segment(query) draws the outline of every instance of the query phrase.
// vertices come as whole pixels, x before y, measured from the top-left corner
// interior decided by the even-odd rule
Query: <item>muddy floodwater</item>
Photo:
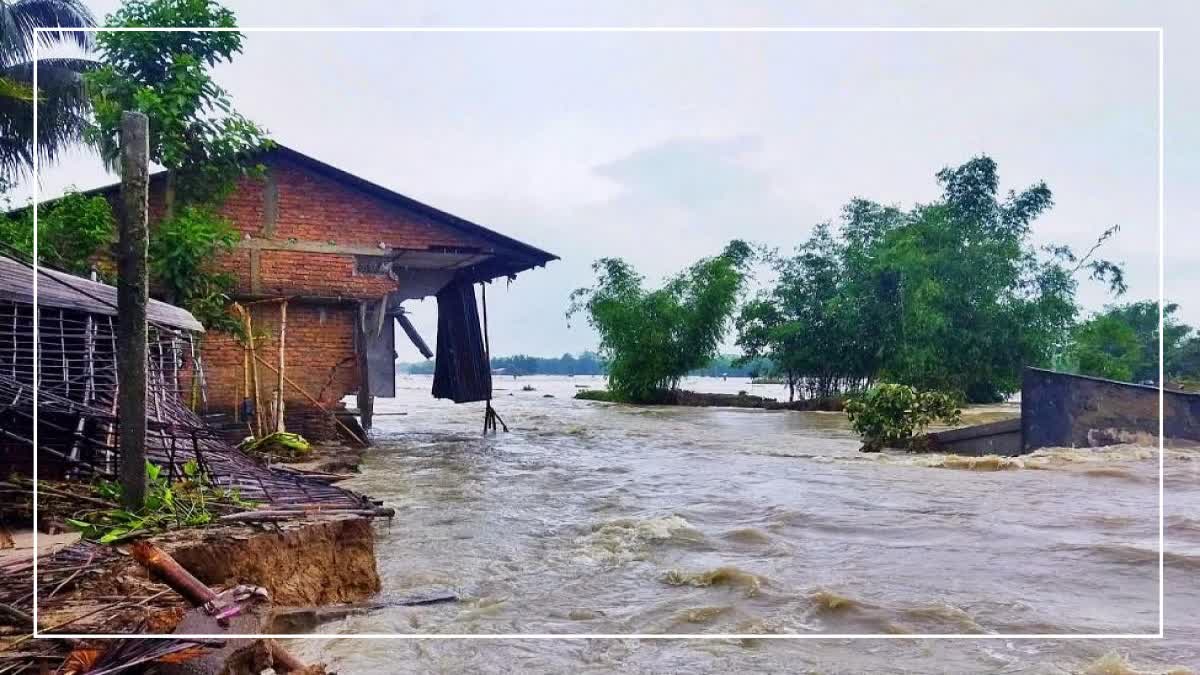
[[[397,398],[377,401],[376,441],[362,474],[346,485],[383,499],[398,511],[393,523],[379,525],[377,546],[384,601],[449,588],[462,596],[461,603],[385,608],[321,627],[322,633],[490,633],[1025,634],[1155,633],[1158,626],[1158,450],[1134,445],[1094,450],[1054,449],[1007,461],[937,455],[861,454],[843,415],[711,408],[636,407],[572,400],[576,389],[601,383],[598,378],[497,378],[495,406],[512,431],[482,439],[482,407],[431,400],[429,377],[401,376]],[[1167,640],[879,640],[821,639],[409,641],[304,640],[295,649],[343,673],[458,672],[630,672],[1145,673],[1190,672],[1200,661],[1200,450],[1176,448],[1165,453]],[[705,378],[684,383],[695,390],[779,395],[777,386]],[[985,421],[1015,414],[1016,407],[994,406],[968,412],[965,421]]]

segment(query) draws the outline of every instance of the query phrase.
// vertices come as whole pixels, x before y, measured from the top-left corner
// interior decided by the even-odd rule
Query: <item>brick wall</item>
[[[260,293],[268,295],[314,295],[376,299],[397,288],[396,283],[384,274],[356,274],[354,257],[345,255],[294,251],[262,251],[260,255]]]
[[[284,159],[267,159],[266,166],[277,188],[279,205],[274,237],[347,244],[375,245],[383,241],[391,246],[406,248],[426,248],[430,246],[485,246],[485,242],[454,229],[432,223],[425,218]],[[239,187],[239,192],[245,188],[246,201],[230,200],[227,204],[236,211],[238,220],[250,219],[262,223],[262,203],[266,181],[246,178]],[[252,193],[257,199],[257,204],[249,203]],[[262,234],[246,229],[256,236]]]
[[[327,306],[291,302],[288,306],[288,320],[285,341],[285,375],[328,408],[336,408],[343,397],[357,391],[358,382],[354,340],[354,324],[358,312],[353,306]],[[227,412],[236,408],[244,396],[244,352],[240,343],[227,334],[211,333],[204,337],[202,351],[208,384],[209,410]],[[263,408],[270,405],[277,383],[277,375],[271,370],[278,363],[279,305],[272,303],[249,306],[253,328],[257,338],[255,344],[256,354],[269,364],[258,363],[259,395]],[[284,383],[285,410],[299,412],[313,407],[310,401],[293,387]],[[304,434],[302,429],[290,429]],[[307,433],[317,438],[321,434]]]
[[[267,157],[267,178],[242,178],[234,191],[225,201],[220,212],[231,220],[244,238],[263,243],[273,241],[283,247],[292,241],[347,246],[423,249],[431,247],[485,247],[489,244],[477,237],[437,223],[286,159]],[[396,287],[386,275],[357,273],[353,255],[269,249],[269,245],[254,254],[242,248],[221,259],[220,266],[236,276],[238,293],[257,296],[304,295],[369,299],[377,298]],[[252,283],[252,268],[257,263],[260,275],[257,290]]]

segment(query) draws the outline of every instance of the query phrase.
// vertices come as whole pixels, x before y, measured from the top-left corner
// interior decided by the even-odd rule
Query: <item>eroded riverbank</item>
[[[489,440],[478,437],[482,411],[429,400],[426,377],[400,381],[400,397],[385,404],[408,417],[381,417],[363,475],[344,485],[379,496],[398,509],[394,525],[379,525],[378,552],[384,599],[431,588],[455,589],[466,601],[452,605],[386,608],[324,627],[328,633],[487,633],[1148,633],[1157,630],[1157,450],[1125,445],[1096,454],[1054,449],[1005,463],[930,455],[862,455],[841,414],[690,408],[636,408],[570,399],[589,378],[497,380],[497,407],[514,431]],[[495,670],[498,664],[542,672],[766,669],[826,672],[1082,672],[1110,652],[1126,653],[1133,668],[1164,673],[1171,664],[1195,665],[1200,631],[1189,626],[1200,609],[1200,591],[1192,580],[1200,568],[1200,490],[1196,479],[1200,452],[1176,448],[1165,457],[1168,496],[1167,611],[1170,640],[1153,642],[1056,640],[894,641],[485,642],[306,641],[292,648],[344,672]],[[708,383],[734,392],[751,387],[732,381]],[[990,408],[979,421],[1006,413]]]

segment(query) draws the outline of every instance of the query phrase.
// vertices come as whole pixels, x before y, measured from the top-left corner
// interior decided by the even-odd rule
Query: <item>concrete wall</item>
[[[928,434],[932,450],[966,456],[978,456],[991,455],[1012,456],[1022,454],[1021,421],[1018,417],[1017,418]]]
[[[1024,371],[1022,391],[1022,432],[1024,451],[1029,452],[1042,447],[1092,447],[1128,442],[1157,443],[1159,424],[1159,388],[1030,368]],[[1164,395],[1164,436],[1168,439],[1200,442],[1200,394],[1166,391]]]

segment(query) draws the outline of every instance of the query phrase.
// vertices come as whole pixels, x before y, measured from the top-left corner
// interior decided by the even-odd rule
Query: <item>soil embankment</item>
[[[774,410],[813,411],[823,411],[838,412],[844,410],[845,400],[840,397],[819,398],[785,402],[772,398],[753,395],[743,392],[735,394],[721,393],[706,393],[683,390],[664,391],[658,399],[648,403],[656,405],[670,405],[690,407],[729,407]],[[610,391],[589,389],[580,391],[575,395],[576,399],[612,402],[620,402]]]
[[[246,525],[224,526],[199,530],[179,530],[155,537],[151,540],[203,583],[216,589],[245,584],[267,589],[273,608],[359,602],[380,591],[371,523],[368,519],[340,516],[281,523],[268,529]],[[53,597],[41,602],[42,630],[61,625],[65,631],[81,633],[121,632],[134,629],[145,620],[141,633],[172,633],[186,606],[182,598],[168,592],[160,601],[102,611],[117,598],[150,597],[163,589],[139,564],[120,554],[106,554],[106,558],[69,581]],[[91,625],[103,619],[108,625]],[[107,549],[94,547],[97,554]]]
[[[376,569],[374,542],[370,521],[363,518],[335,517],[284,525],[265,531],[215,534],[197,541],[188,541],[163,547],[186,569],[209,586],[228,586],[241,583],[265,587],[276,606],[316,605],[355,602],[366,598],[380,591],[380,581]]]

